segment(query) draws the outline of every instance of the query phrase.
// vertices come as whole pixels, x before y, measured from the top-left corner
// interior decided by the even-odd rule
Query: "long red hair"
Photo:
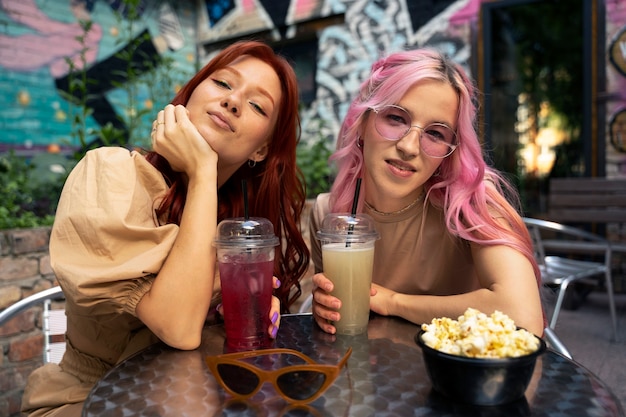
[[[250,216],[269,218],[281,243],[276,252],[274,273],[281,281],[281,286],[274,292],[280,300],[282,312],[289,312],[289,308],[301,294],[300,280],[309,266],[309,250],[301,234],[300,219],[306,196],[302,173],[296,164],[296,147],[300,137],[300,117],[298,111],[299,98],[296,77],[291,65],[264,43],[256,41],[239,41],[222,50],[181,89],[170,103],[186,105],[194,89],[212,73],[227,66],[240,56],[247,55],[260,59],[271,66],[277,74],[281,84],[282,96],[276,124],[269,146],[267,157],[253,167],[243,164],[218,191],[218,222],[226,218],[244,216],[242,180],[246,179]],[[158,211],[166,215],[169,223],[179,224],[186,199],[186,188],[180,173],[173,171],[166,159],[154,152],[146,154],[146,159],[162,173],[170,188]],[[293,285],[297,290],[291,295]]]

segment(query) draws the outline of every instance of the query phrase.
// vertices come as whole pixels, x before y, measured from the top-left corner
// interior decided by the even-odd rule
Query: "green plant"
[[[65,60],[69,67],[68,87],[68,91],[58,90],[59,94],[69,103],[69,107],[68,111],[71,123],[71,136],[78,140],[80,147],[74,154],[74,160],[79,161],[86,151],[99,145],[90,139],[95,136],[100,138],[102,143],[106,144],[117,143],[123,143],[123,138],[124,132],[108,124],[97,130],[87,128],[87,119],[94,111],[88,106],[89,92],[89,85],[95,83],[95,81],[87,77],[87,62],[86,55],[89,49],[85,42],[87,36],[93,25],[93,21],[79,20],[79,26],[81,27],[82,33],[74,38],[82,45],[79,55],[79,59],[81,66],[79,70],[71,57],[66,57]]]
[[[115,105],[123,110],[116,116],[125,128],[121,129],[109,123],[96,129],[87,128],[87,121],[94,111],[88,106],[90,86],[98,82],[88,77],[86,55],[89,49],[85,42],[93,24],[93,21],[78,21],[83,32],[75,38],[82,46],[79,56],[80,68],[68,57],[66,61],[70,69],[68,80],[68,91],[59,91],[69,104],[69,112],[72,125],[71,137],[80,144],[74,156],[75,161],[80,160],[88,150],[102,145],[123,144],[141,146],[149,146],[149,132],[157,111],[168,103],[173,96],[174,86],[182,83],[191,75],[176,66],[176,60],[169,56],[163,55],[152,56],[145,53],[143,47],[147,44],[154,41],[147,30],[136,36],[136,25],[142,18],[138,11],[142,0],[123,0],[125,15],[116,11],[117,27],[121,29],[115,44],[120,50],[114,55],[122,64],[122,69],[111,70],[110,84],[117,89],[117,99],[111,98]],[[145,96],[144,107],[139,98]]]
[[[150,55],[145,52],[145,46],[150,43],[155,47],[159,43],[147,30],[136,36],[136,23],[141,22],[142,16],[138,13],[143,0],[124,0],[126,14],[116,13],[120,35],[115,45],[121,48],[116,56],[124,65],[123,69],[112,72],[112,85],[122,92],[123,96],[118,104],[124,109],[118,118],[123,122],[127,129],[126,143],[141,147],[150,147],[149,133],[157,112],[170,102],[174,95],[174,87],[183,83],[192,75],[176,65],[176,60],[164,52],[156,55]],[[140,101],[140,97],[145,97],[144,102]]]
[[[315,139],[299,143],[297,150],[297,163],[304,176],[307,189],[307,198],[314,198],[319,194],[329,191],[332,183],[333,171],[329,163],[328,158],[332,153],[332,149],[327,138],[320,134]]]
[[[54,196],[58,194],[58,189],[51,188],[50,184],[43,182],[36,182],[32,180],[32,173],[35,168],[34,164],[29,164],[26,159],[16,156],[13,151],[0,156],[0,193],[3,197],[0,206],[0,229],[35,227],[45,225],[51,225],[54,218],[50,211],[57,204]]]
[[[65,59],[69,67],[67,91],[61,89],[57,92],[68,102],[71,142],[76,149],[70,158],[48,153],[39,154],[29,159],[21,158],[12,153],[0,156],[0,229],[46,225],[52,224],[59,196],[68,174],[74,166],[90,149],[115,144],[130,144],[138,146],[149,146],[148,140],[152,121],[156,116],[156,111],[166,105],[173,96],[175,86],[182,83],[190,75],[177,67],[174,58],[167,56],[147,56],[141,52],[141,44],[152,41],[147,31],[135,37],[135,27],[142,17],[137,13],[141,0],[123,0],[126,16],[117,15],[121,34],[117,41],[117,46],[124,46],[115,56],[124,64],[121,70],[112,72],[110,82],[124,98],[116,103],[122,110],[119,119],[126,129],[117,128],[111,123],[95,128],[90,128],[88,122],[94,110],[89,106],[90,92],[97,81],[89,78],[87,56],[89,48],[86,42],[87,36],[92,29],[93,22],[89,20],[79,20],[81,32],[75,39],[82,45],[77,63],[69,57]],[[142,95],[147,98],[145,107],[140,108],[138,98]]]

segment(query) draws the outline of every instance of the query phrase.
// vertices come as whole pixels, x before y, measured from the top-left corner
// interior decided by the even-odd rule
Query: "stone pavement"
[[[622,404],[622,408],[626,411],[626,293],[615,294],[618,336],[616,341],[611,340],[611,320],[608,305],[608,297],[604,291],[599,290],[591,292],[577,309],[573,310],[562,309],[556,325],[555,331],[572,355],[574,360],[589,370],[601,379],[611,390]]]

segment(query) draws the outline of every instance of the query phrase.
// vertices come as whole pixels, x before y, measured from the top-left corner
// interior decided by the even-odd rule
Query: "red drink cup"
[[[278,239],[274,234],[271,221],[261,218],[236,218],[222,221],[218,227],[215,243],[220,276],[226,335],[226,347],[230,351],[252,350],[267,346],[271,343],[268,333],[270,323],[269,313],[273,288],[273,271],[275,247],[278,243]]]

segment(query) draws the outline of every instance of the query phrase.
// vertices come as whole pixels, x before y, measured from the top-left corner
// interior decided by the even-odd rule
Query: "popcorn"
[[[517,328],[513,320],[500,311],[495,311],[490,317],[476,309],[468,308],[463,315],[456,320],[445,317],[433,319],[430,324],[422,324],[423,333],[421,338],[427,346],[445,353],[476,358],[494,358],[519,357],[536,351],[539,347],[539,339],[527,330]]]

